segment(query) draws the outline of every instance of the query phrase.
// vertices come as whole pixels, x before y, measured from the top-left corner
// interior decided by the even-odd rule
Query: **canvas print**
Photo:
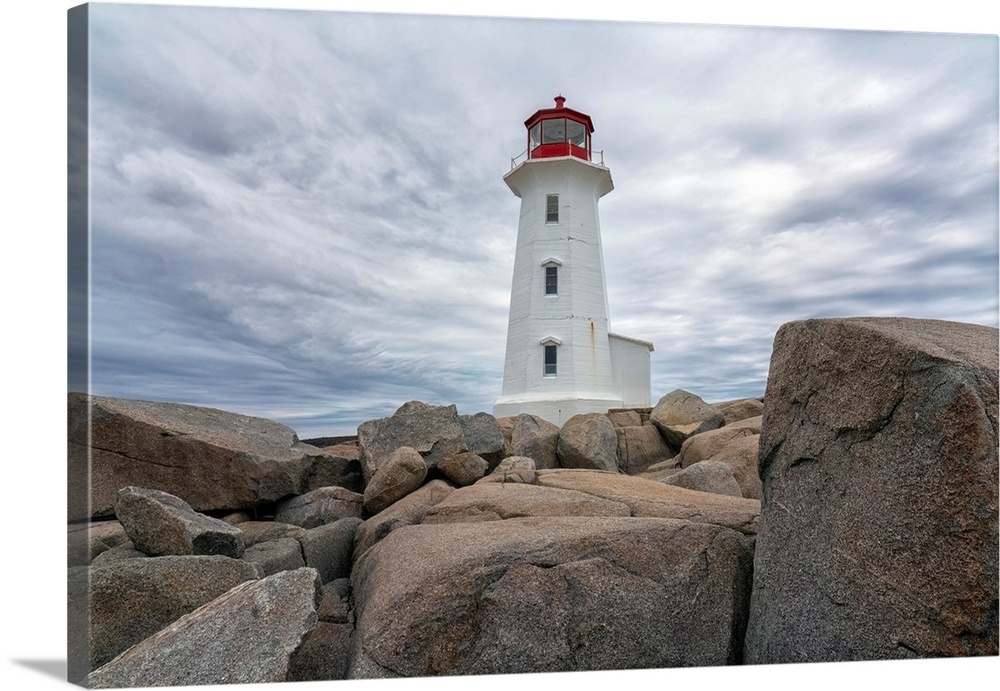
[[[832,30],[94,3],[69,10],[68,677],[85,688],[122,688],[989,657],[998,656],[998,41],[995,35]]]

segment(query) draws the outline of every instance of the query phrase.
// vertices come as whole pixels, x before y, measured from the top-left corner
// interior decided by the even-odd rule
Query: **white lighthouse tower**
[[[595,162],[590,145],[594,129],[590,115],[565,107],[565,98],[557,96],[554,108],[540,109],[525,121],[528,145],[525,159],[504,176],[505,182],[521,202],[512,286],[502,394],[493,410],[497,418],[529,412],[560,426],[572,415],[588,412],[607,412],[610,408],[650,406],[650,342],[609,333],[608,305],[597,201],[614,188],[609,170],[603,163],[603,152]]]

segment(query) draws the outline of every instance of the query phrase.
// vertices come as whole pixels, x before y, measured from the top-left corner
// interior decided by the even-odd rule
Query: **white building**
[[[558,96],[554,108],[540,109],[524,122],[528,135],[527,156],[503,178],[521,202],[512,286],[502,394],[494,408],[495,417],[531,413],[560,426],[573,415],[586,412],[602,412],[619,407],[644,407],[650,405],[650,355],[653,343],[609,333],[608,302],[598,212],[598,200],[614,188],[609,170],[603,163],[603,152],[595,162],[591,147],[592,122],[590,116],[564,106],[565,98]]]

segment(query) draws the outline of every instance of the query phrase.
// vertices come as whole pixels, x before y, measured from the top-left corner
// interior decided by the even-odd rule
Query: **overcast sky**
[[[599,203],[613,331],[652,342],[652,399],[681,387],[710,401],[763,395],[774,332],[788,320],[838,316],[900,316],[944,319],[998,326],[998,61],[996,36],[527,19],[469,18],[335,12],[92,4],[91,10],[92,391],[97,394],[205,405],[280,420],[305,437],[353,433],[361,421],[390,414],[406,400],[457,405],[461,414],[490,410],[500,391],[519,202],[501,180],[525,145],[524,119],[559,95],[594,119],[594,148],[602,149],[616,188]]]

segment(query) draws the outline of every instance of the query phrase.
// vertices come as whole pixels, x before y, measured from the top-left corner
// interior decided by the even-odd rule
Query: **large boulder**
[[[490,522],[408,526],[395,531],[359,559],[352,576],[357,627],[349,678],[438,675],[495,674],[733,664],[739,660],[752,563],[752,542],[738,533],[718,526],[666,519],[587,517],[533,518]]]
[[[373,516],[421,486],[428,473],[428,468],[422,456],[414,449],[406,445],[397,449],[380,465],[366,486],[363,498],[364,509]]]
[[[656,427],[652,425],[640,426],[616,426],[615,431],[617,435],[617,449],[620,469],[626,474],[633,475],[644,472],[651,466],[674,458],[675,454]]]
[[[650,420],[660,431],[672,448],[680,448],[685,440],[695,435],[724,426],[726,421],[724,415],[697,396],[684,390],[676,390],[660,398],[650,415]]]
[[[320,449],[301,443],[291,429],[273,421],[203,407],[72,394],[68,395],[70,458],[87,462],[86,431],[90,427],[89,507],[84,484],[70,503],[70,520],[112,516],[119,489],[130,485],[161,490],[183,499],[199,512],[255,507],[302,491],[305,474],[324,453]]]
[[[760,444],[760,466],[764,500],[755,563],[753,599],[746,642],[746,661],[757,664],[998,654],[998,331],[984,326],[925,320],[858,318],[791,322],[776,334],[770,366]]]
[[[71,602],[78,598],[89,603],[90,641],[90,668],[94,669],[106,663],[123,651],[244,581],[260,579],[264,574],[258,565],[222,556],[166,556],[115,561],[103,566],[70,570]]]
[[[390,417],[367,421],[358,426],[358,442],[362,472],[366,485],[378,469],[398,448],[406,446],[416,450],[424,460],[428,468],[434,468],[440,461],[469,449],[465,440],[463,428],[455,406],[433,406],[417,401],[412,401],[403,405]]]
[[[618,441],[614,426],[606,415],[598,413],[584,413],[575,415],[568,419],[560,430],[557,445],[557,455],[561,468],[580,468],[618,472]]]
[[[522,456],[532,458],[535,462],[536,468],[541,469],[559,467],[557,455],[557,446],[560,433],[559,427],[537,416],[523,413],[516,416],[511,433],[510,456]]]
[[[629,517],[630,508],[623,503],[600,498],[581,492],[520,483],[479,483],[470,487],[459,488],[432,508],[423,519],[422,523],[471,522],[498,520],[528,516],[614,516]]]
[[[141,686],[166,686],[282,682],[287,676],[291,657],[300,646],[305,635],[316,625],[320,583],[315,569],[302,568],[292,571],[285,571],[254,582],[241,584],[156,633],[89,675],[87,683],[88,688],[115,688]]]
[[[339,486],[329,486],[315,489],[304,494],[289,498],[278,503],[275,508],[274,520],[288,524],[297,525],[307,529],[330,523],[345,517],[361,517],[363,510],[363,495]]]
[[[150,556],[179,555],[209,555],[216,554],[237,558],[241,557],[245,548],[242,538],[241,530],[223,521],[194,511],[191,506],[179,498],[162,491],[128,486],[120,490],[115,508],[116,516],[136,549]]]

